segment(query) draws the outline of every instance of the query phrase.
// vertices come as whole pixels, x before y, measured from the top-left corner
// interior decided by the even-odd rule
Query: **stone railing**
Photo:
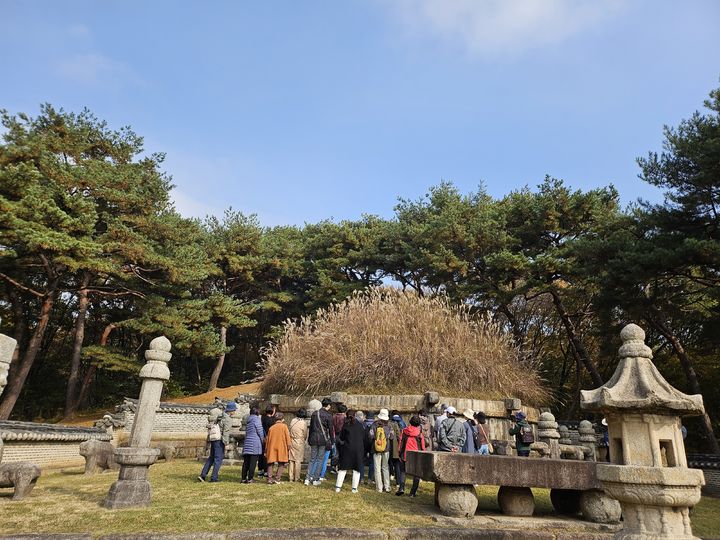
[[[29,461],[43,467],[62,467],[80,465],[84,465],[84,459],[79,452],[79,446],[82,442],[93,439],[104,441],[110,441],[113,437],[101,428],[90,428],[38,423],[11,421],[0,421],[0,438],[3,442],[2,463]]]

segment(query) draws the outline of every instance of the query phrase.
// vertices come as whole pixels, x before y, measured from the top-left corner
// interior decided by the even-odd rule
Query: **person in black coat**
[[[340,454],[335,492],[340,492],[343,483],[348,470],[352,470],[352,493],[357,493],[360,479],[360,472],[362,468],[365,454],[365,430],[361,422],[358,421],[355,416],[355,411],[347,411],[347,419],[339,436],[336,441]]]

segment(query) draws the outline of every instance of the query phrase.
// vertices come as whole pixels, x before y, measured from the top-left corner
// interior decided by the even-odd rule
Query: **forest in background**
[[[19,342],[0,404],[0,419],[66,419],[87,408],[109,407],[138,392],[142,353],[151,338],[164,333],[174,345],[168,396],[202,392],[257,377],[263,349],[282,329],[283,320],[305,316],[372,285],[389,284],[425,295],[443,294],[480,315],[490,316],[514,338],[521,360],[537,364],[555,397],[555,412],[560,419],[580,417],[579,390],[600,386],[615,370],[620,328],[631,321],[644,327],[659,370],[676,387],[688,393],[703,393],[708,415],[689,421],[688,446],[700,451],[720,451],[714,433],[720,411],[719,318],[720,278],[720,89],[711,92],[704,109],[665,131],[664,150],[638,159],[640,179],[665,191],[663,203],[637,202],[623,209],[613,186],[580,192],[549,176],[536,187],[513,191],[499,199],[482,190],[463,194],[450,183],[440,183],[418,200],[399,200],[391,219],[374,216],[294,226],[261,227],[256,217],[229,208],[223,216],[199,220],[180,217],[170,201],[171,179],[162,169],[164,154],[147,154],[141,137],[128,128],[115,130],[89,112],[69,113],[44,104],[36,117],[2,111],[4,131],[0,154],[0,330]]]

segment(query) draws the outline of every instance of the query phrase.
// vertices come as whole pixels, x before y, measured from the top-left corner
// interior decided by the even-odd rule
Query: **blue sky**
[[[300,224],[328,218],[355,219],[365,212],[389,217],[398,197],[417,198],[442,180],[453,181],[464,192],[474,191],[481,181],[494,196],[540,182],[547,173],[583,190],[614,183],[626,203],[640,197],[657,200],[660,194],[637,179],[636,158],[661,147],[663,123],[673,125],[700,107],[708,92],[720,84],[720,2],[714,0],[662,1],[508,0],[224,1],[0,1],[0,108],[35,115],[42,101],[74,111],[87,107],[114,127],[130,125],[145,138],[147,150],[167,152],[165,170],[174,177],[176,207],[186,215],[220,214],[226,206],[258,215],[263,225]]]

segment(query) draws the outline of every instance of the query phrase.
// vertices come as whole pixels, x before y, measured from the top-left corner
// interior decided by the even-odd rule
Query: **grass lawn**
[[[86,477],[80,468],[45,473],[32,493],[25,501],[13,502],[9,500],[10,490],[0,490],[0,529],[3,533],[56,532],[89,532],[96,534],[147,532],[227,532],[249,528],[285,528],[334,526],[370,529],[410,526],[437,526],[428,513],[433,509],[433,484],[422,483],[418,498],[397,497],[392,494],[380,494],[362,485],[359,494],[350,494],[348,474],[342,494],[334,493],[333,477],[317,488],[286,482],[272,486],[259,482],[251,485],[239,484],[239,467],[226,467],[221,472],[221,483],[199,483],[196,478],[201,467],[199,463],[187,459],[168,464],[162,462],[151,467],[151,480],[154,492],[152,506],[144,509],[108,510],[99,506],[118,474],[110,473]],[[720,539],[720,499],[704,498],[692,514],[694,534],[708,538],[716,535]],[[497,512],[496,487],[478,487],[481,512]],[[536,498],[536,513],[540,515],[552,513],[548,490],[534,490]]]

